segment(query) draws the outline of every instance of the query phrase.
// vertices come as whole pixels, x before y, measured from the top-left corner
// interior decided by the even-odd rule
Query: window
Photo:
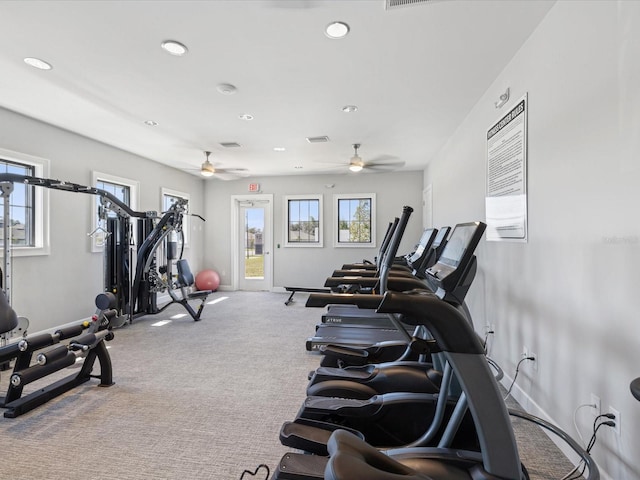
[[[285,247],[323,247],[322,220],[322,195],[295,195],[293,196],[285,196],[286,223],[285,228]]]
[[[12,255],[20,256],[49,254],[48,236],[48,189],[32,186],[19,182],[15,182],[9,199],[11,232]],[[11,174],[27,176],[44,177],[48,175],[48,160],[0,149],[0,174]],[[4,241],[2,232],[4,205],[4,198],[0,195],[0,246]]]
[[[190,206],[189,202],[190,198],[189,194],[168,189],[163,187],[161,190],[162,212],[166,212],[173,204],[180,200],[187,200],[186,210],[182,219],[182,230],[184,238],[184,246],[188,248],[190,218],[189,214]]]
[[[93,172],[93,185],[97,188],[105,191],[114,196],[134,210],[136,210],[137,206],[138,182],[128,179],[114,176],[97,172]],[[114,218],[118,215],[109,209],[105,212],[102,211],[101,197],[96,195],[94,203],[94,212],[93,216],[94,222],[94,227],[92,237],[92,251],[97,252],[101,251],[105,243],[107,226],[106,217]],[[131,222],[135,231],[136,226],[136,222]]]
[[[343,246],[348,247],[375,247],[375,194],[354,194],[352,195],[334,195],[334,218],[336,223],[334,231],[334,242],[337,247]]]
[[[33,210],[34,200],[34,187],[21,183],[15,182],[9,199],[11,234],[11,244],[14,246],[33,246],[34,224]],[[0,173],[7,173],[28,176],[34,176],[34,166],[22,164],[3,159],[0,159]],[[4,210],[4,197],[0,197],[0,215]],[[4,240],[0,235],[0,244],[3,244]],[[3,218],[0,225],[1,227],[4,220]]]

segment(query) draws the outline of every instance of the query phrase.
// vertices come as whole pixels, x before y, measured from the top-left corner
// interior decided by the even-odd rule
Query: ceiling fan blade
[[[244,168],[216,168],[213,177],[218,178],[222,180],[228,181],[250,176],[248,169]]]
[[[365,159],[365,163],[368,164],[377,164],[393,162],[399,161],[397,156],[396,156],[384,154],[371,158]]]
[[[215,168],[215,173],[237,174],[240,175],[246,172],[248,172],[248,169],[244,168]]]
[[[378,172],[387,172],[395,170],[400,168],[405,165],[405,161],[395,161],[397,162],[379,163],[365,163],[364,168],[365,171]]]
[[[227,171],[221,172],[216,171],[216,173],[212,176],[215,178],[226,181],[235,180],[249,176],[249,173],[245,172],[231,172]]]

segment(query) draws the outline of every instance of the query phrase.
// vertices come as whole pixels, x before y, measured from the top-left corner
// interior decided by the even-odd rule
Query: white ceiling
[[[404,170],[421,170],[446,141],[553,5],[551,1],[501,0],[437,0],[386,10],[384,0],[54,1],[5,1],[0,1],[2,47],[0,51],[0,106],[13,110],[176,168],[196,170],[204,159],[203,150],[211,150],[214,165],[225,168],[246,168],[251,175],[290,175],[346,171],[354,142],[362,144],[359,153],[365,161],[383,157],[405,163]],[[350,24],[350,35],[337,41],[324,35],[324,27],[336,19]],[[178,40],[190,49],[182,58],[167,54],[159,46],[166,39]],[[24,57],[37,57],[54,65],[52,71],[40,71],[24,64]],[[222,95],[215,89],[219,83],[231,83],[238,88],[236,95]],[[304,138],[327,135],[329,143],[309,144]],[[358,112],[347,114],[340,110],[346,105],[358,105]],[[223,148],[221,142],[239,142],[240,148]],[[255,116],[251,122],[238,119],[243,112]],[[144,124],[145,119],[159,122],[154,128]],[[273,147],[286,147],[286,152],[274,152]]]

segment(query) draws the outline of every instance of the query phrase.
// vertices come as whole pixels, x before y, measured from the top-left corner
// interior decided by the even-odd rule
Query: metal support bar
[[[0,183],[0,193],[3,199],[3,268],[2,272],[3,276],[2,281],[2,286],[8,303],[11,305],[11,229],[10,206],[10,197],[14,187],[13,183],[4,181]]]

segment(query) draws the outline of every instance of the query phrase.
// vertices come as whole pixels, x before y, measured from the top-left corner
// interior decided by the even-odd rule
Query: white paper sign
[[[527,95],[525,94],[512,109],[487,131],[487,192],[486,205],[487,239],[495,241],[506,240],[527,241],[527,180],[526,175],[527,153]]]

